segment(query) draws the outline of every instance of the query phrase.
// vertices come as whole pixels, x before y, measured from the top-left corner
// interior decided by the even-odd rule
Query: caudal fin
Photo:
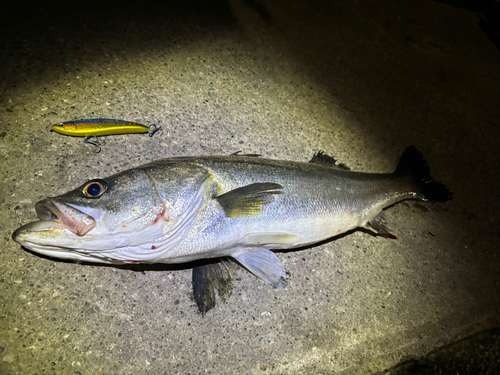
[[[411,176],[417,186],[416,194],[419,199],[440,202],[445,202],[451,200],[454,194],[445,186],[431,177],[429,168],[426,161],[421,153],[413,146],[409,146],[404,152],[401,157],[398,165],[394,173],[402,176],[407,175]]]

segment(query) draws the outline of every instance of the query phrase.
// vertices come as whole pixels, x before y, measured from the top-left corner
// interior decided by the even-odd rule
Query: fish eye
[[[99,179],[95,180],[92,180],[86,183],[82,190],[82,193],[88,198],[98,198],[102,196],[107,189],[108,185],[106,181]]]

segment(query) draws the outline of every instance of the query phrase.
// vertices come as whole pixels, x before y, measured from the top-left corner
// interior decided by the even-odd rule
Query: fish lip
[[[40,201],[35,204],[35,208],[40,221],[47,221],[61,224],[70,231],[78,236],[83,236],[96,226],[96,220],[91,216],[86,214],[79,210],[53,198],[47,198]]]

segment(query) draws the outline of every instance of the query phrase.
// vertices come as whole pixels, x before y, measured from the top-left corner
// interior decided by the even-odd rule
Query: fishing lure
[[[82,119],[80,120],[62,122],[51,126],[51,130],[64,135],[84,137],[84,142],[94,145],[98,148],[97,153],[101,151],[101,145],[105,144],[104,142],[97,139],[97,136],[137,133],[148,133],[151,138],[161,128],[154,124],[148,126],[133,122],[113,119]],[[93,136],[94,140],[90,140]]]

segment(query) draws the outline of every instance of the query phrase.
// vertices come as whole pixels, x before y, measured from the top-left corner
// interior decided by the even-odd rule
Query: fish
[[[207,264],[198,265],[192,273],[195,299],[202,313],[207,311],[203,301],[213,299],[213,288],[227,294],[227,287],[232,285],[235,265],[226,266],[234,262],[276,288],[286,289],[287,273],[274,251],[306,247],[358,228],[388,238],[397,238],[389,231],[383,209],[407,199],[423,201],[446,202],[454,196],[446,186],[432,178],[425,157],[412,145],[404,151],[393,173],[365,173],[352,171],[322,152],[316,153],[309,163],[268,159],[252,155],[178,157],[160,160],[103,178],[92,179],[66,194],[41,200],[34,205],[39,219],[20,227],[12,235],[14,240],[28,250],[48,257],[73,261],[110,264],[179,263],[207,260]],[[218,276],[223,282],[214,281]]]
[[[138,133],[148,133],[151,138],[161,128],[154,124],[148,126],[134,122],[122,120],[97,118],[95,119],[83,119],[58,123],[50,126],[51,130],[60,134],[72,136],[85,137],[83,142],[95,145],[99,149],[95,152],[100,152],[100,146],[105,143],[97,141],[97,136]],[[94,141],[89,139],[94,136]]]

